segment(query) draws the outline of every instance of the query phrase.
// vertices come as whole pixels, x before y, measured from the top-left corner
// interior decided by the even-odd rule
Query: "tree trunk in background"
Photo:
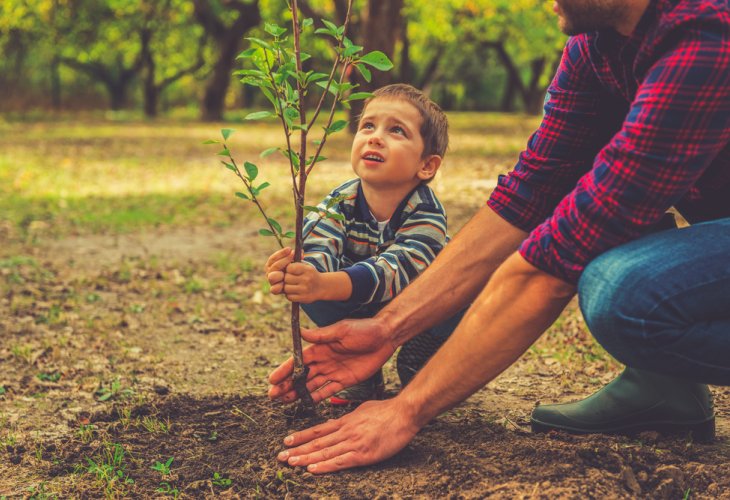
[[[525,109],[528,114],[539,115],[542,111],[544,101],[545,89],[540,85],[540,81],[546,66],[546,58],[539,58],[533,60],[530,65],[531,69],[531,76],[529,84],[524,90],[522,96]]]
[[[110,103],[110,108],[115,111],[123,109],[126,105],[127,90],[129,86],[138,73],[142,66],[142,58],[138,57],[131,67],[125,68],[120,55],[115,63],[107,66],[97,62],[81,62],[73,58],[59,57],[60,62],[77,71],[85,73],[93,79],[102,83],[105,87],[109,95]]]
[[[250,29],[257,26],[261,22],[258,0],[248,3],[232,0],[223,3],[224,7],[237,11],[238,15],[231,25],[226,25],[222,19],[217,15],[212,5],[212,0],[193,0],[194,12],[197,20],[204,28],[207,34],[213,37],[219,50],[212,72],[205,89],[202,105],[201,116],[204,121],[215,121],[223,119],[226,93],[231,81],[231,75],[243,36]]]
[[[392,61],[394,55],[396,43],[402,35],[404,26],[402,11],[404,0],[370,0],[368,4],[368,11],[363,31],[363,39],[360,43],[364,48],[363,53],[368,53],[375,50],[383,51]],[[392,72],[372,71],[372,82],[366,82],[356,70],[351,73],[350,81],[354,84],[361,84],[357,91],[371,91],[393,82],[394,78]],[[363,101],[359,100],[351,103],[349,128],[351,132],[357,131],[357,120],[363,110]]]
[[[57,56],[54,56],[51,62],[50,69],[51,104],[53,109],[57,111],[61,109],[61,83],[59,70],[60,62]]]

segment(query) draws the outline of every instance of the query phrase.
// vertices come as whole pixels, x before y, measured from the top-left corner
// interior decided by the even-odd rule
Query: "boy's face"
[[[422,181],[433,177],[440,162],[439,156],[435,169],[433,157],[422,158],[424,143],[420,133],[421,117],[418,109],[403,99],[385,97],[373,99],[365,108],[352,144],[351,159],[353,170],[362,181],[374,188],[392,189],[401,187],[410,190]]]

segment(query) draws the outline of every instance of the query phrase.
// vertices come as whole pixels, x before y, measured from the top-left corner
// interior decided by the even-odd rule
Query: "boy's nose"
[[[381,145],[383,144],[382,139],[379,134],[375,133],[368,138],[368,144],[372,144]]]

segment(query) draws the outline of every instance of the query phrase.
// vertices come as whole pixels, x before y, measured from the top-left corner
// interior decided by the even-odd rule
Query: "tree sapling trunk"
[[[280,223],[268,216],[259,196],[269,183],[257,184],[259,169],[254,163],[246,161],[241,169],[230,151],[228,140],[234,130],[226,129],[221,131],[223,141],[206,141],[206,143],[223,143],[223,150],[217,154],[223,157],[222,163],[243,182],[246,191],[235,193],[238,197],[253,203],[266,221],[267,228],[259,230],[260,235],[274,237],[281,248],[285,239],[294,239],[294,262],[300,262],[303,257],[303,244],[308,235],[303,233],[305,212],[317,212],[317,221],[327,218],[342,219],[341,215],[330,210],[333,204],[322,210],[306,204],[306,187],[309,176],[317,163],[326,159],[321,154],[329,136],[346,128],[347,120],[333,120],[338,106],[350,109],[350,102],[365,99],[373,94],[353,91],[358,87],[346,81],[349,69],[354,66],[366,80],[370,81],[371,73],[367,66],[387,72],[393,65],[384,53],[376,51],[361,55],[362,47],[355,45],[346,36],[352,0],[348,4],[348,14],[342,27],[323,19],[324,27],[313,32],[333,39],[333,61],[329,74],[303,70],[302,62],[311,56],[301,50],[301,36],[305,29],[313,29],[313,19],[300,19],[297,0],[291,0],[289,5],[292,19],[292,41],[286,36],[287,30],[273,23],[265,23],[265,30],[272,39],[267,41],[256,38],[248,38],[253,46],[239,55],[250,67],[233,73],[242,77],[241,82],[259,89],[273,107],[273,111],[261,111],[248,114],[247,121],[277,117],[281,124],[285,142],[283,147],[271,148],[261,153],[262,158],[279,151],[288,161],[295,215],[294,231],[284,232]],[[291,326],[294,364],[293,383],[298,396],[309,411],[315,412],[314,402],[306,386],[308,369],[303,360],[299,303],[293,302],[291,309]],[[312,101],[318,104],[308,113],[305,97],[319,91],[319,96]],[[315,141],[310,139],[316,124],[322,128]],[[299,133],[299,144],[295,150],[292,144],[292,135]],[[310,143],[316,153],[307,154]]]

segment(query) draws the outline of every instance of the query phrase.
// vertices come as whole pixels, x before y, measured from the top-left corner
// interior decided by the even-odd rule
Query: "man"
[[[550,89],[545,118],[511,173],[501,178],[489,201],[444,250],[425,273],[373,319],[343,322],[304,334],[312,344],[304,356],[310,367],[308,386],[316,402],[373,374],[398,346],[473,302],[454,334],[395,399],[366,403],[346,416],[288,436],[278,459],[318,474],[376,462],[398,453],[430,419],[459,403],[507,368],[551,325],[577,290],[585,320],[597,340],[628,368],[616,380],[583,402],[537,407],[532,417],[533,430],[561,429],[574,432],[628,432],[647,428],[690,431],[702,440],[714,436],[714,415],[707,383],[730,385],[730,7],[727,0],[560,0],[553,4],[563,30],[571,36]],[[270,397],[294,401],[289,360],[272,373]],[[693,225],[689,228],[661,230],[665,211],[673,206]]]

